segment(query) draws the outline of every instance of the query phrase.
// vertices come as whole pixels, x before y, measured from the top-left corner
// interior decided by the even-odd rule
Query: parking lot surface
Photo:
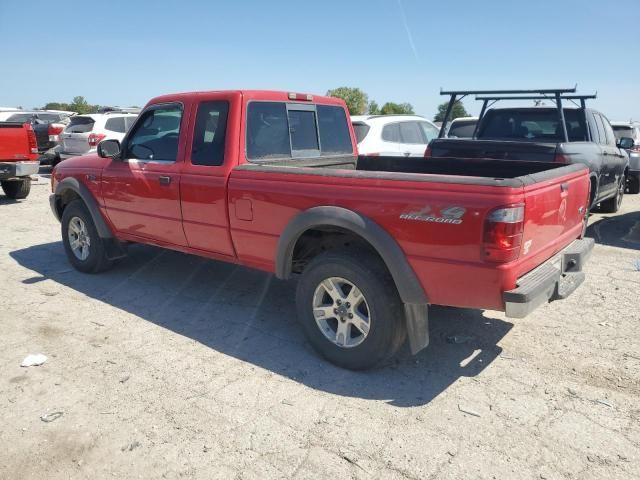
[[[569,299],[541,307],[526,319],[512,320],[497,312],[435,307],[430,310],[431,347],[412,358],[406,349],[385,368],[357,373],[337,368],[319,358],[307,344],[296,322],[293,281],[283,282],[261,272],[146,246],[132,245],[129,256],[103,275],[84,275],[70,268],[60,240],[60,227],[48,208],[48,171],[44,170],[28,199],[16,202],[0,197],[0,270],[1,274],[0,343],[0,479],[127,478],[228,478],[531,479],[640,479],[640,195],[627,196],[618,215],[593,215],[588,233],[598,243],[586,268],[587,280]],[[49,359],[42,366],[19,367],[29,353],[44,353]]]

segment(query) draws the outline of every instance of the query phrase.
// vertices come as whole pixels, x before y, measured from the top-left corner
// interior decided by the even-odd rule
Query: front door
[[[180,176],[184,146],[180,139],[181,126],[183,122],[183,106],[179,104],[163,104],[151,106],[142,113],[123,143],[121,159],[112,161],[103,171],[103,196],[107,213],[117,231],[146,239],[156,243],[183,246],[187,245],[183,229],[180,205]]]

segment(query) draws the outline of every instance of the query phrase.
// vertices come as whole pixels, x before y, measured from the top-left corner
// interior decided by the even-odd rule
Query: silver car
[[[640,193],[640,122],[611,122],[616,138],[628,137],[634,139],[634,146],[628,150],[629,156],[629,171],[627,177],[627,193],[631,193],[635,194]]]

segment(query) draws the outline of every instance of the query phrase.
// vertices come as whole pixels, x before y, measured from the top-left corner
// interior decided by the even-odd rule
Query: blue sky
[[[329,87],[359,86],[380,104],[389,101],[412,103],[417,113],[432,117],[441,98],[439,88],[519,88],[571,86],[577,83],[581,92],[598,91],[599,99],[590,104],[613,119],[640,118],[640,6],[636,0],[566,0],[525,2],[501,0],[474,1],[392,0],[303,2],[297,1],[120,1],[91,2],[70,0],[59,2],[32,0],[25,2],[0,2],[0,66],[0,105],[32,107],[51,101],[70,101],[74,95],[84,95],[89,102],[107,105],[143,105],[149,98],[164,93],[193,90],[248,88],[287,90],[324,94]],[[477,101],[466,101],[467,110],[478,112]]]

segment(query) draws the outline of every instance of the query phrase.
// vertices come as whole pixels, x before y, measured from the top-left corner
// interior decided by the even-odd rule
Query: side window
[[[127,141],[127,152],[126,157],[147,160],[154,160],[176,162],[179,136],[183,108],[179,105],[171,105],[151,109],[143,113],[141,121],[137,123]]]
[[[125,117],[117,117],[113,118],[109,118],[105,124],[105,129],[110,131],[122,133],[126,133],[125,121]]]
[[[131,128],[137,119],[139,117],[136,115],[131,115],[123,118],[125,118],[125,123],[126,127],[125,127],[127,131]]]
[[[606,136],[604,129],[604,124],[603,126],[602,120],[599,114],[594,113],[594,118],[596,125],[599,141],[597,142],[601,144],[605,144],[607,143]]]
[[[247,120],[247,158],[257,160],[273,158],[291,157],[291,149],[287,117],[286,104],[281,102],[251,102],[248,107]]]
[[[606,117],[602,116],[601,117],[607,140],[607,144],[615,146],[616,142],[615,135],[611,126],[610,123]]]
[[[434,126],[427,122],[419,122],[419,124],[423,132],[426,139],[426,143],[428,143],[432,140],[438,138],[439,132],[439,130]]]
[[[311,151],[315,150],[319,151],[318,134],[315,111],[309,110],[295,110],[291,109],[288,111],[289,129],[291,140],[291,151]]]
[[[351,154],[353,149],[346,116],[344,109],[341,107],[325,105],[317,105],[317,110],[322,154]]]
[[[200,103],[197,113],[192,147],[191,162],[194,165],[217,166],[222,165],[224,161],[224,157],[226,130],[229,105],[228,101],[211,101]]]
[[[393,123],[395,124],[390,124],[383,127],[381,137],[384,141],[397,143],[401,143],[400,128],[398,123]]]
[[[421,129],[417,121],[409,121],[407,122],[400,122],[400,135],[402,139],[402,143],[409,144],[424,144],[425,140],[423,137]]]

